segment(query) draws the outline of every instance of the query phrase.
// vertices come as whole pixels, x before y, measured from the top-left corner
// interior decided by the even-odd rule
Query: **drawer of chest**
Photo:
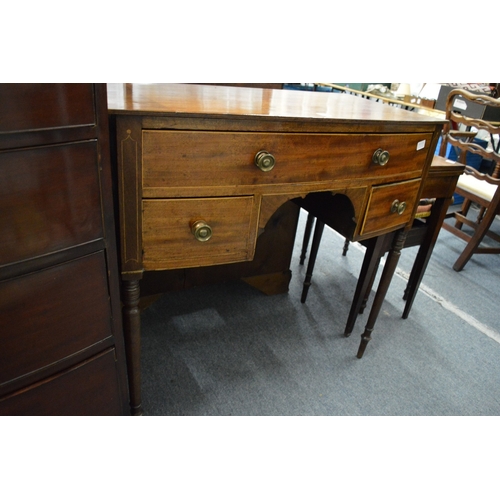
[[[96,120],[94,109],[94,98],[93,85],[88,83],[45,84],[35,83],[2,84],[0,91],[0,132],[11,132],[30,131],[38,129],[58,128],[94,124]]]
[[[96,141],[85,142],[33,148],[0,153],[0,266],[71,247],[103,237],[99,176],[97,161],[98,154]]]
[[[421,181],[420,179],[378,186],[372,188],[362,228],[360,234],[365,235],[383,230],[395,228],[402,226],[409,222],[416,202]]]
[[[38,416],[45,415],[54,416],[105,415],[119,415],[123,413],[121,401],[119,395],[119,387],[116,372],[116,357],[114,349],[110,349],[86,361],[10,395],[0,399],[0,415],[21,415]]]
[[[143,265],[146,270],[172,269],[203,266],[252,260],[254,255],[259,207],[252,196],[243,197],[143,200],[142,240],[143,246]]]
[[[0,394],[3,385],[9,381],[44,368],[55,366],[57,362],[66,360],[73,355],[98,344],[112,337],[106,265],[103,251],[82,258],[0,283],[0,316],[2,323],[0,330]]]
[[[159,192],[177,187],[196,187],[283,184],[309,182],[323,182],[331,180],[388,177],[399,180],[420,176],[433,135],[427,133],[399,134],[327,134],[257,133],[143,130],[142,169],[143,196],[148,197],[162,196]]]

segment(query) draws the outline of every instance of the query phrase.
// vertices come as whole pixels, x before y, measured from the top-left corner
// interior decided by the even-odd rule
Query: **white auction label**
[[[422,140],[417,143],[417,147],[416,150],[418,151],[425,148],[426,142],[426,140]]]

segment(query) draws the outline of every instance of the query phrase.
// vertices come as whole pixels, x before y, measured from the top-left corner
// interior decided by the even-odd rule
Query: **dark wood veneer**
[[[66,263],[0,283],[0,311],[9,311],[1,317],[0,363],[1,369],[0,388],[6,382],[56,362],[90,346],[94,345],[111,336],[111,312],[109,306],[104,252],[100,252]]]
[[[106,84],[0,84],[0,415],[116,415],[130,412],[120,305],[111,177]]]
[[[0,226],[2,230],[2,238],[0,242],[0,266],[80,244],[103,237],[99,180],[97,161],[97,140],[4,152],[0,153]]]
[[[99,407],[99,414],[103,416],[112,416],[122,413],[122,402],[119,396],[120,392],[120,384],[117,373],[117,366],[116,353],[114,349],[109,349],[96,356],[31,386],[0,399],[0,414],[26,416],[34,415],[51,416],[88,416],[95,415],[95,409]]]
[[[68,83],[48,84],[1,84],[0,89],[0,132],[17,132],[53,128],[62,128],[86,125],[96,123],[96,117],[94,103],[94,90],[91,84]]]

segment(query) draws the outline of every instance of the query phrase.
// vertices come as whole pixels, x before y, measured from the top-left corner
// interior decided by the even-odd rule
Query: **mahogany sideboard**
[[[109,146],[106,84],[0,84],[0,415],[125,415],[130,413],[119,291],[119,283]]]
[[[126,340],[132,414],[142,414],[140,379],[140,282],[144,273],[252,261],[259,237],[274,213],[291,200],[332,193],[342,206],[341,229],[353,242],[410,227],[444,121],[344,94],[303,92],[282,90],[177,84],[108,84],[108,105],[115,144],[119,211],[120,247],[124,332]],[[386,266],[396,266],[405,232],[401,231],[402,236],[388,258]],[[391,277],[387,278],[378,290],[381,297],[385,296]]]

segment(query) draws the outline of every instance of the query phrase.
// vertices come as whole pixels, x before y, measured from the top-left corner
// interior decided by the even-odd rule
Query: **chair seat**
[[[466,191],[472,194],[474,194],[488,201],[491,201],[496,191],[497,186],[476,178],[472,175],[468,174],[462,174],[459,178],[457,183],[457,187]]]

